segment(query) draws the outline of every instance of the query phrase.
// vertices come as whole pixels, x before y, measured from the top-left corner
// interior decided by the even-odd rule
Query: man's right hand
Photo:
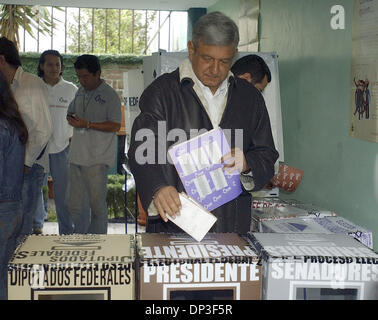
[[[154,194],[153,201],[156,208],[162,219],[166,222],[168,222],[168,218],[167,218],[166,214],[168,214],[173,218],[180,215],[181,204],[177,190],[172,186],[165,186],[160,189]]]

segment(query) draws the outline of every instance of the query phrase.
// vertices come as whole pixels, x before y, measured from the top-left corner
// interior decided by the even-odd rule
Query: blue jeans
[[[7,266],[8,262],[12,256],[14,251],[16,247],[16,240],[17,236],[20,231],[22,222],[22,205],[21,201],[11,201],[7,202],[0,202],[0,300],[4,300],[7,299]]]
[[[69,147],[58,153],[53,154],[49,154],[50,173],[52,177],[53,181],[53,188],[55,205],[59,228],[59,234],[72,234],[73,230],[73,222],[69,210],[68,206],[69,188],[69,168],[68,159]]]
[[[48,214],[47,209],[47,200],[45,204],[45,201],[43,195],[43,189],[41,189],[36,211],[33,222],[33,228],[43,228],[45,218],[46,218]],[[43,186],[47,185],[47,175],[45,172],[43,180]]]
[[[22,190],[23,220],[20,234],[17,240],[19,244],[25,236],[32,234],[33,222],[40,199],[42,184],[43,186],[44,171],[43,167],[35,163],[24,175],[24,181]]]
[[[69,208],[74,225],[74,233],[79,233],[84,234],[88,233],[93,234],[106,234],[107,230],[108,218],[106,198],[107,192],[107,175],[109,167],[107,165],[83,166],[79,166],[71,163],[69,168],[70,186],[70,195]],[[89,204],[90,210],[88,210],[88,202]]]

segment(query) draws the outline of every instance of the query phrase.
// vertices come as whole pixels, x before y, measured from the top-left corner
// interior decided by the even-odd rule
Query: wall
[[[121,99],[122,99],[123,89],[123,72],[127,72],[130,68],[129,66],[125,65],[118,65],[110,64],[103,67],[102,68],[101,77],[117,92]]]
[[[378,144],[348,137],[351,82],[350,78],[352,43],[352,26],[353,0],[341,0],[337,2],[328,0],[260,0],[260,51],[276,51],[279,56],[279,65],[285,153],[285,163],[304,170],[304,177],[298,189],[292,194],[281,193],[282,198],[293,198],[335,210],[340,215],[373,231],[374,237],[374,248],[378,251]],[[330,8],[336,4],[343,5],[345,10],[345,30],[332,30],[330,26]],[[213,6],[208,8],[208,12],[219,10],[230,16],[232,11],[237,12],[239,8],[233,8],[224,0],[220,0]]]
[[[221,11],[232,19],[237,23],[238,23],[239,10],[240,0],[231,0],[233,1],[227,0],[219,0],[213,5],[209,7],[208,6],[207,12],[209,13],[215,11]]]

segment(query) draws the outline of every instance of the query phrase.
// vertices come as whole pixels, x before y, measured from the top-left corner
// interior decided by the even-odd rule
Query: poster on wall
[[[240,0],[238,23],[239,30],[240,40],[238,48],[241,51],[258,51],[258,44],[259,46],[258,37],[258,27],[259,5],[259,0]]]
[[[374,142],[378,142],[378,31],[377,27],[378,23],[378,0],[371,0],[367,1],[355,0],[354,5],[352,36],[353,45],[352,54],[351,79],[350,81],[351,89],[350,124],[350,136]]]
[[[142,93],[144,89],[143,75],[140,69],[132,69],[123,73],[123,81],[124,85],[123,94],[123,100],[125,108],[125,122],[126,132],[127,136],[130,136],[133,122],[140,112],[139,105],[139,100]]]

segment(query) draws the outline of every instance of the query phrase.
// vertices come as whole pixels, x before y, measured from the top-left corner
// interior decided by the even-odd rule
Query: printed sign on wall
[[[378,0],[371,1],[354,1],[354,7],[352,37],[353,41],[351,75],[350,83],[351,87],[350,126],[350,136],[374,142],[378,142],[378,47],[377,45],[378,41],[377,24],[378,18]]]

